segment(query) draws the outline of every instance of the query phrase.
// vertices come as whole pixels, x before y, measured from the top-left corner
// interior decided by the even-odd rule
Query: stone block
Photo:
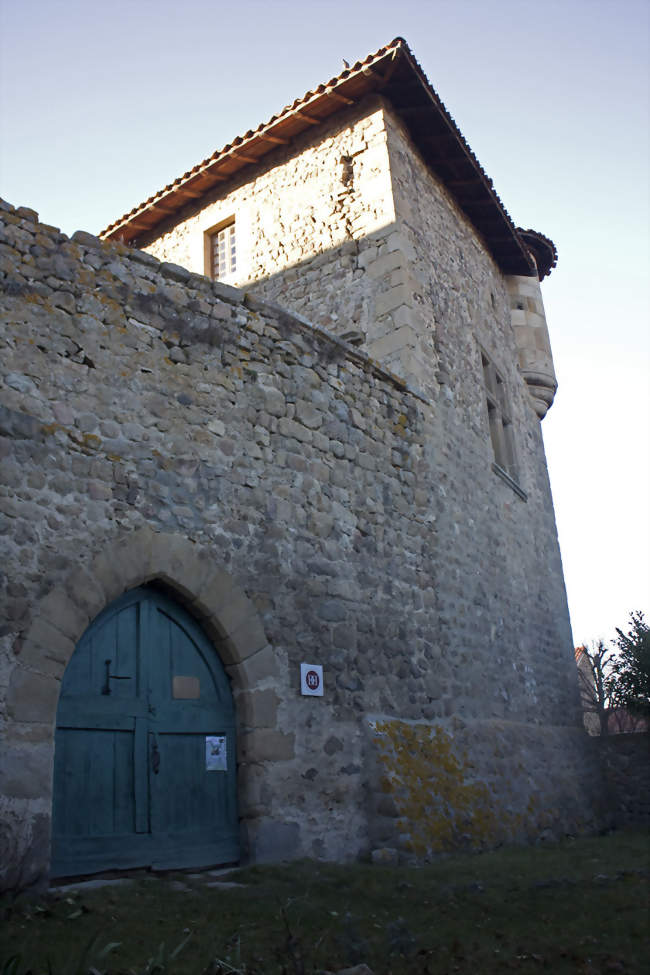
[[[52,774],[53,750],[51,743],[15,745],[9,747],[5,745],[0,766],[0,795],[18,799],[42,799],[49,790]]]
[[[233,619],[234,628],[220,644],[224,661],[229,664],[244,660],[253,655],[258,651],[265,647],[268,641],[262,624],[252,604],[247,600],[250,610],[246,615],[240,618],[237,625],[237,619]]]
[[[39,603],[39,615],[75,642],[80,638],[90,622],[90,617],[86,611],[74,601],[70,597],[66,590],[60,586],[49,592]],[[31,633],[29,638],[34,639]]]
[[[189,279],[191,272],[186,268],[174,263],[168,262],[162,262],[159,269],[161,274],[170,279],[184,283]]]
[[[28,722],[12,721],[6,725],[3,733],[5,742],[20,744],[28,743],[35,744],[46,742],[51,746],[53,735],[53,727],[51,724]]]
[[[255,862],[275,862],[292,859],[299,855],[300,849],[300,828],[298,823],[267,820],[248,825],[248,841],[251,857]]]
[[[241,734],[238,739],[238,761],[253,763],[286,761],[295,757],[295,737],[293,733],[288,734],[275,730],[259,730],[255,729]]]
[[[268,689],[250,692],[245,692],[237,696],[235,701],[238,718],[244,725],[254,729],[269,728],[275,728],[277,721],[277,712],[279,701],[276,691],[272,689]]]
[[[25,206],[18,206],[15,212],[21,219],[29,221],[31,223],[38,223],[39,217],[38,212]]]
[[[406,348],[411,348],[415,345],[416,334],[410,325],[404,325],[389,332],[381,338],[368,343],[368,352],[371,357],[381,360],[388,356],[395,354]]]
[[[90,567],[93,577],[101,587],[106,597],[106,603],[110,603],[129,588],[129,578],[132,578],[133,564],[121,565],[116,552],[114,548],[109,551],[100,552],[93,560]]]
[[[60,687],[60,681],[52,677],[15,667],[11,677],[7,697],[9,714],[18,722],[37,722],[53,724],[55,719]]]
[[[293,438],[304,443],[310,443],[312,439],[312,435],[311,431],[305,428],[302,424],[290,419],[282,417],[279,421],[278,428],[281,435],[286,437]]]
[[[25,640],[21,654],[24,665],[28,660],[35,669],[39,669],[38,662],[40,656],[67,663],[74,649],[75,642],[56,628],[45,618],[39,616],[33,620],[25,636]],[[83,624],[79,637],[83,632],[86,624]]]
[[[407,261],[403,251],[396,249],[383,255],[367,265],[367,273],[370,278],[375,279],[380,277],[385,274],[406,266]]]
[[[87,247],[91,247],[95,249],[99,249],[103,247],[103,243],[101,239],[87,232],[81,230],[77,230],[73,234],[71,238],[73,242]]]
[[[219,623],[219,612],[232,599],[234,591],[237,587],[231,575],[214,564],[202,579],[192,602],[192,609],[199,617],[204,618],[214,617],[214,622]],[[225,629],[221,627],[221,632],[225,634]]]
[[[93,575],[85,567],[79,566],[66,579],[64,583],[65,589],[71,600],[79,606],[81,612],[92,621],[106,606],[106,594]]]
[[[311,430],[315,430],[321,427],[323,423],[323,415],[321,411],[316,409],[312,404],[304,400],[297,400],[295,406],[296,413],[295,414],[298,421]]]
[[[379,317],[390,312],[395,309],[404,304],[411,306],[413,303],[413,292],[407,283],[401,283],[376,296],[375,301],[375,315]]]
[[[33,813],[28,807],[27,803],[23,802],[16,808],[0,809],[0,848],[3,852],[3,856],[0,860],[0,890],[19,891],[30,889],[35,893],[43,894],[47,887],[47,877],[49,865],[51,820],[49,816],[42,813]],[[20,805],[27,808],[21,809]]]
[[[22,666],[27,669],[34,670],[61,680],[72,652],[65,652],[46,646],[39,642],[35,643],[26,639],[19,647],[20,661]]]
[[[227,666],[226,670],[235,688],[250,689],[267,680],[276,678],[278,673],[277,659],[272,647],[268,645],[247,658]]]
[[[218,281],[214,281],[212,284],[212,288],[215,295],[222,299],[231,303],[243,303],[245,296],[244,292],[237,288],[230,286]]]

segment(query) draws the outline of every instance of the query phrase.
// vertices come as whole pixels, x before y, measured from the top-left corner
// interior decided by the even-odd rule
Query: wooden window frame
[[[236,221],[235,217],[231,216],[206,232],[205,237],[205,254],[206,272],[214,281],[228,281],[237,273],[237,240]]]

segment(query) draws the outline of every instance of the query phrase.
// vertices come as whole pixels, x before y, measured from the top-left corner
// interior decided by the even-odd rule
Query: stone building
[[[562,570],[540,427],[556,386],[539,283],[555,263],[555,247],[544,235],[515,228],[478,161],[400,38],[237,139],[106,229],[100,239],[80,232],[69,239],[27,209],[3,204],[0,267],[3,288],[1,494],[4,617],[0,674],[4,741],[0,797],[3,886],[117,867],[174,866],[301,856],[343,859],[389,848],[417,856],[460,846],[477,847],[590,828],[596,821],[595,777],[581,719]]]

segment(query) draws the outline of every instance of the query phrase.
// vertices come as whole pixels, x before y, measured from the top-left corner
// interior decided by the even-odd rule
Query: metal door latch
[[[103,687],[101,691],[102,695],[110,695],[111,693],[110,680],[128,680],[133,679],[129,676],[115,675],[110,673],[111,659],[105,659],[105,679]]]

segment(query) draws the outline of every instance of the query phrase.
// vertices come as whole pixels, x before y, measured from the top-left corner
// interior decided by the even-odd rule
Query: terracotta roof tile
[[[534,275],[536,261],[541,279],[555,264],[558,256],[551,240],[534,231],[520,231],[514,225],[489,179],[450,114],[433,88],[403,38],[398,37],[321,85],[306,92],[267,121],[239,136],[105,228],[100,236],[133,241],[194,199],[199,198],[218,183],[225,183],[246,166],[262,163],[265,156],[308,129],[324,122],[337,112],[371,93],[379,93],[389,101],[406,126],[429,166],[441,180],[482,236],[497,262],[505,273]],[[246,146],[246,153],[237,152]]]

